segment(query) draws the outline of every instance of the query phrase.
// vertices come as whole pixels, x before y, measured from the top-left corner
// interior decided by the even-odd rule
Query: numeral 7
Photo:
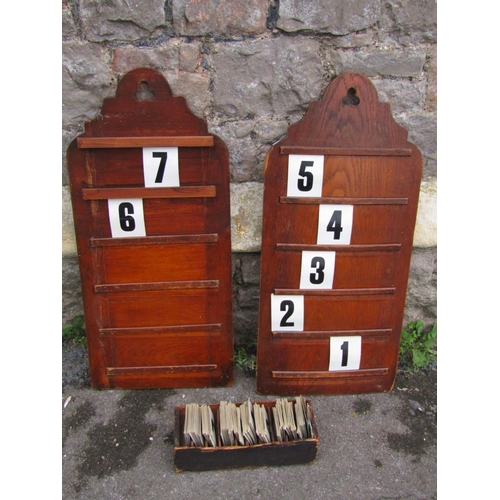
[[[155,179],[155,183],[161,183],[163,180],[163,178],[167,161],[167,156],[168,156],[167,152],[153,152],[152,155],[153,158],[160,158],[160,162],[158,171]]]

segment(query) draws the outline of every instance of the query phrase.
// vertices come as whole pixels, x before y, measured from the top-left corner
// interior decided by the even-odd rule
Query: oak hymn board
[[[421,154],[415,146],[407,141],[407,131],[393,120],[389,103],[380,103],[374,85],[365,76],[346,72],[333,80],[320,101],[312,102],[303,120],[289,127],[287,136],[272,147],[267,156],[265,167],[257,369],[257,391],[263,394],[331,394],[390,391],[395,381],[422,167]]]
[[[233,382],[233,352],[229,178],[229,161],[226,146],[218,137],[208,134],[206,123],[191,113],[183,97],[173,97],[169,85],[160,73],[147,69],[136,69],[125,75],[118,85],[116,97],[105,100],[100,115],[85,125],[85,133],[73,141],[68,149],[68,163],[83,296],[91,381],[93,388],[151,388],[225,386]]]

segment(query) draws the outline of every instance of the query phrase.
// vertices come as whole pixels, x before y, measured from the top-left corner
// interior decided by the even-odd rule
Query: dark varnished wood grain
[[[93,388],[144,388],[230,386],[233,379],[233,348],[229,190],[229,162],[227,148],[218,137],[208,134],[206,122],[191,114],[183,97],[173,97],[168,84],[161,73],[141,67],[125,75],[118,85],[116,97],[104,101],[101,113],[96,119],[85,124],[85,134],[74,140],[68,149],[68,163],[83,296],[91,381]],[[179,146],[179,188],[145,188],[141,148],[147,146]],[[112,238],[107,204],[109,198],[142,198],[147,236],[127,238]],[[146,81],[154,100],[138,100],[138,91]]]
[[[333,80],[320,100],[312,102],[303,119],[289,128],[286,137],[272,147],[267,156],[265,167],[257,369],[256,390],[263,394],[333,394],[390,391],[395,379],[422,169],[422,161],[420,151],[407,140],[407,131],[393,120],[389,103],[380,103],[373,84],[363,75],[346,73]],[[320,198],[296,198],[287,196],[288,154],[306,154],[325,155],[322,193]],[[353,228],[350,245],[317,245],[318,206],[332,203],[353,205]],[[300,290],[301,251],[314,249],[336,251],[333,286],[331,290]],[[273,332],[271,328],[271,294],[304,295],[304,332]],[[360,370],[329,372],[329,341],[331,336],[362,336]],[[354,105],[345,100],[349,89],[355,89],[360,104]]]

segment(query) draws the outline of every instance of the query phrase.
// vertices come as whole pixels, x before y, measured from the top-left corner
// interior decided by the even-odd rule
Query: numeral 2
[[[291,321],[289,322],[288,320],[292,315],[294,311],[294,305],[293,301],[289,300],[285,300],[281,302],[280,306],[280,310],[282,311],[286,311],[285,315],[282,318],[280,322],[280,326],[283,327],[294,327],[295,323]]]
[[[303,331],[304,327],[304,295],[277,295],[271,294],[271,325],[272,331]]]

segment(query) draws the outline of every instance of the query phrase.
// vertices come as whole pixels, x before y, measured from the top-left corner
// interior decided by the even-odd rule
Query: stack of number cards
[[[236,446],[246,446],[274,442],[281,442],[301,440],[313,437],[311,421],[311,410],[309,405],[302,396],[297,396],[294,401],[283,398],[277,399],[274,406],[255,403],[251,403],[249,399],[239,405],[231,402],[223,401],[213,410],[209,405],[192,403],[186,405],[183,435],[185,445],[199,447]]]
[[[184,426],[184,439],[186,443],[192,443],[196,446],[216,446],[216,436],[214,415],[209,405],[204,404],[200,405],[193,403],[186,405],[186,410]]]

